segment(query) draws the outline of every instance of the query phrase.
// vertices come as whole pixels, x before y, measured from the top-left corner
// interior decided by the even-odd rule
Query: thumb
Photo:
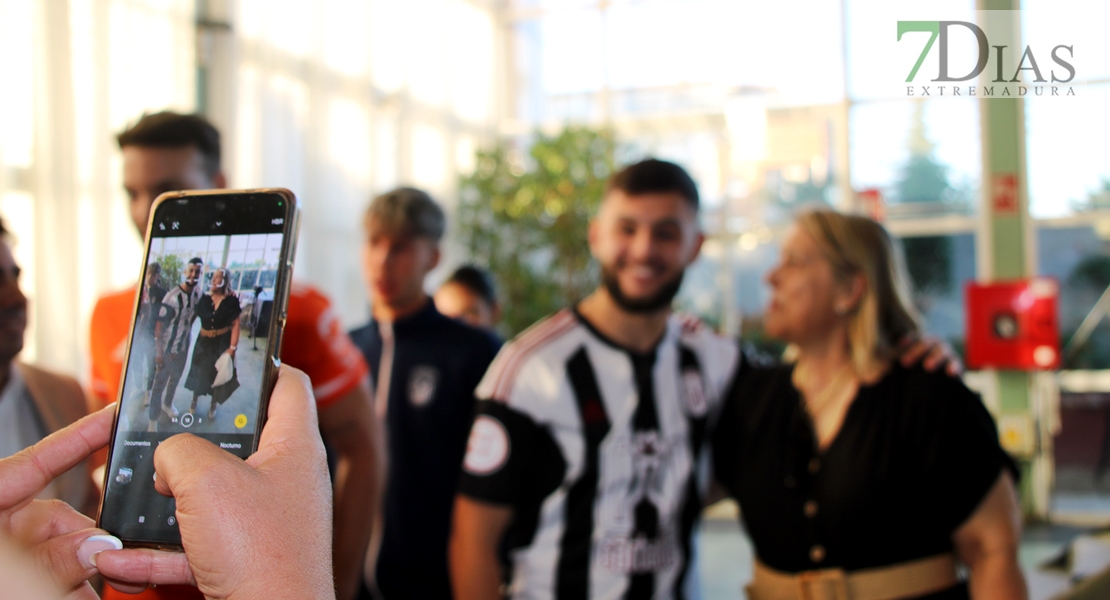
[[[59,588],[67,590],[72,589],[96,573],[95,563],[97,554],[102,551],[123,548],[120,540],[99,529],[86,529],[52,538],[32,548],[32,556],[43,572],[47,573]]]
[[[167,496],[179,498],[184,490],[186,494],[203,479],[209,481],[219,478],[221,473],[236,472],[243,469],[250,470],[241,459],[219,448],[211,442],[190,434],[178,434],[166,440],[159,445],[154,454],[155,478],[155,487],[158,492]]]

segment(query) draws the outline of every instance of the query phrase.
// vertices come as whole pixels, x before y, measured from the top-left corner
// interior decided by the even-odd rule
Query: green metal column
[[[983,153],[983,201],[977,246],[981,258],[979,279],[985,282],[1027,278],[1033,275],[1031,230],[1029,220],[1023,98],[1015,97],[979,98]],[[1035,439],[1030,398],[1030,374],[1024,371],[997,371],[995,375],[1000,409],[1000,424],[1007,423],[1010,427],[1028,421],[1028,428],[1018,427]],[[1027,439],[1028,450],[1009,448],[1021,465],[1023,473],[1021,485],[1022,509],[1027,518],[1040,512],[1033,504],[1033,477],[1030,469],[1037,451],[1034,439]],[[1002,12],[991,15],[992,24],[990,44],[1005,44],[1011,49],[1022,49],[1020,20],[1001,18]],[[1018,11],[1021,0],[977,0],[978,9],[982,11]],[[1003,426],[1003,442],[1007,441],[1007,427]],[[1010,23],[1000,30],[996,25],[1004,21]]]

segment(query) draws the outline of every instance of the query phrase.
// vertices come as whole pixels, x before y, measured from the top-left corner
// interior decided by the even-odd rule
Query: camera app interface
[[[125,377],[102,524],[107,530],[130,539],[177,539],[174,502],[153,490],[153,455],[159,443],[176,434],[186,432],[200,436],[245,459],[251,453],[268,353],[267,337],[274,320],[274,295],[282,253],[284,212],[278,198],[246,211],[254,202],[233,198],[220,200],[198,197],[168,202],[155,214],[149,254],[142,278],[136,320]]]

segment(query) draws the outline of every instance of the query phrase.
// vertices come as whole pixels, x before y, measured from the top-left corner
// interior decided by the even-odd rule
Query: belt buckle
[[[801,572],[796,575],[799,588],[799,600],[851,600],[849,595],[846,574],[842,568],[829,569]]]

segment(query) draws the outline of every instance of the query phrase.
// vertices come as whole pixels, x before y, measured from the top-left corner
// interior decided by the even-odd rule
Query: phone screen
[[[268,394],[278,342],[270,343],[277,327],[276,317],[284,302],[282,288],[288,278],[291,236],[286,221],[292,217],[290,199],[276,192],[172,197],[155,205],[123,382],[100,519],[101,527],[125,540],[154,544],[179,544],[174,501],[155,491],[153,455],[160,442],[184,431],[204,438],[244,459],[255,449],[264,392]]]

